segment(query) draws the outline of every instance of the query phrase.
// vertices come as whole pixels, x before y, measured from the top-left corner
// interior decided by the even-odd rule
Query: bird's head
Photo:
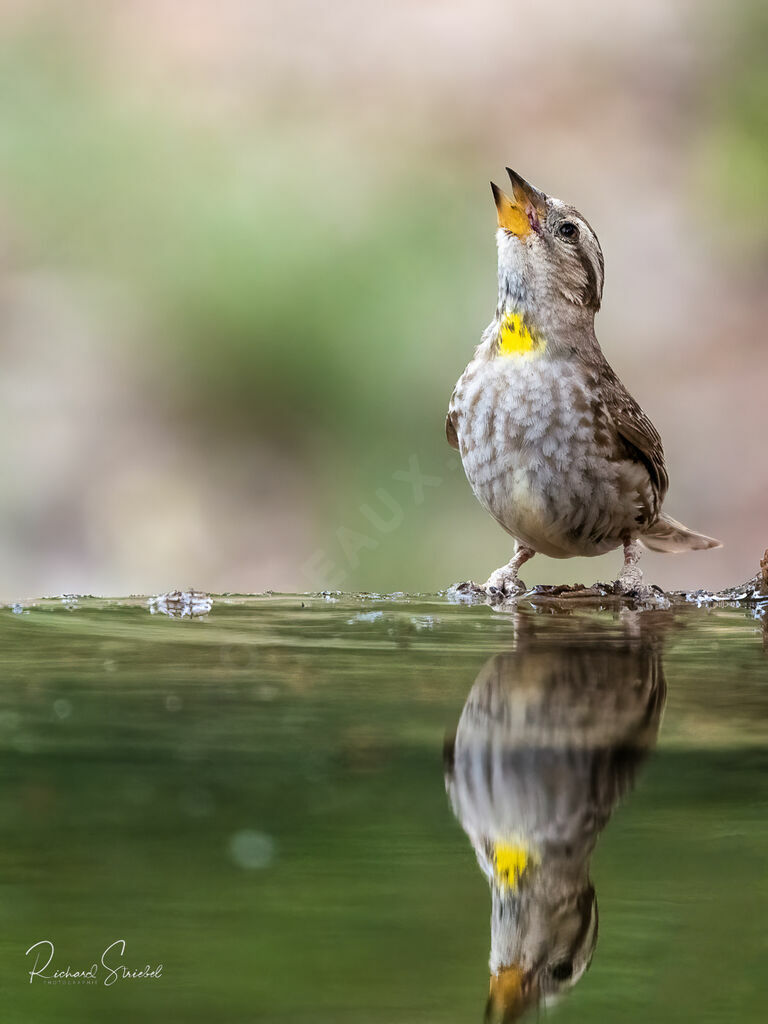
[[[497,237],[499,269],[500,302],[505,308],[527,313],[540,322],[552,319],[560,323],[593,316],[600,306],[603,286],[604,264],[601,248],[595,233],[584,217],[573,207],[536,189],[508,167],[512,196],[491,182],[497,212],[498,226]]]
[[[485,1024],[511,1024],[539,1005],[553,1005],[578,982],[589,967],[597,941],[597,902],[592,884],[588,883],[578,891],[562,895],[557,899],[536,899],[517,907],[511,916],[515,918],[515,925],[508,937],[515,955],[511,963],[506,961],[491,973],[489,994],[485,1012]],[[497,912],[505,913],[497,903]]]

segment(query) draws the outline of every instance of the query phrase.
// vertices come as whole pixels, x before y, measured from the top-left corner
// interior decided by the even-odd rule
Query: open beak
[[[541,233],[541,223],[546,215],[546,196],[511,169],[506,168],[512,184],[513,197],[511,197],[492,182],[491,186],[497,210],[498,226],[521,238],[533,232]]]

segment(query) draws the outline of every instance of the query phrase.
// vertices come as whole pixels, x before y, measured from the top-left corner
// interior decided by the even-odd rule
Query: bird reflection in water
[[[455,814],[471,842],[492,894],[490,984],[485,1021],[513,1021],[540,1003],[550,1003],[577,983],[589,966],[599,934],[597,898],[589,874],[590,859],[598,837],[620,799],[631,790],[638,768],[656,742],[666,691],[661,659],[661,635],[653,614],[631,618],[621,635],[594,634],[537,638],[529,622],[519,629],[516,650],[492,656],[483,666],[469,694],[454,737],[445,743],[445,784]]]

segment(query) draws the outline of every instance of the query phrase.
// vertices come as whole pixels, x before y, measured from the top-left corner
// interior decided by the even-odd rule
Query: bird
[[[480,503],[516,542],[512,559],[494,572],[479,590],[494,598],[511,598],[527,590],[519,576],[520,567],[537,553],[556,558],[596,556],[623,546],[624,561],[615,589],[626,594],[642,589],[641,547],[669,553],[721,547],[719,540],[693,531],[661,510],[669,482],[661,438],[654,425],[606,360],[595,335],[594,321],[602,300],[605,261],[596,233],[576,208],[537,189],[508,167],[512,195],[490,182],[497,212],[498,304],[493,319],[452,392],[445,424],[447,442],[459,451],[467,480]]]
[[[598,900],[590,875],[590,860],[598,838],[618,803],[631,791],[638,770],[656,743],[666,696],[663,662],[663,630],[648,623],[635,635],[549,636],[549,632],[491,656],[481,668],[467,698],[455,733],[444,746],[444,778],[451,809],[470,841],[491,890],[491,942],[486,1020],[514,1021],[540,1003],[551,1004],[575,986],[590,966],[598,938]]]

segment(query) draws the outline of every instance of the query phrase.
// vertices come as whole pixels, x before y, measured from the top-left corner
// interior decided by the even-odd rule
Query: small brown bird
[[[518,569],[537,552],[558,558],[599,555],[623,545],[625,562],[618,581],[624,591],[637,590],[643,577],[637,566],[641,543],[650,549],[669,553],[718,547],[720,542],[692,531],[660,510],[669,485],[660,434],[606,361],[595,336],[594,319],[602,298],[604,263],[599,241],[585,218],[571,206],[536,189],[509,168],[513,197],[491,183],[497,210],[499,300],[495,316],[453,392],[445,425],[448,442],[460,452],[465,473],[478,500],[517,542],[511,562],[492,573],[482,589],[493,595],[511,596],[526,589],[518,577]]]

